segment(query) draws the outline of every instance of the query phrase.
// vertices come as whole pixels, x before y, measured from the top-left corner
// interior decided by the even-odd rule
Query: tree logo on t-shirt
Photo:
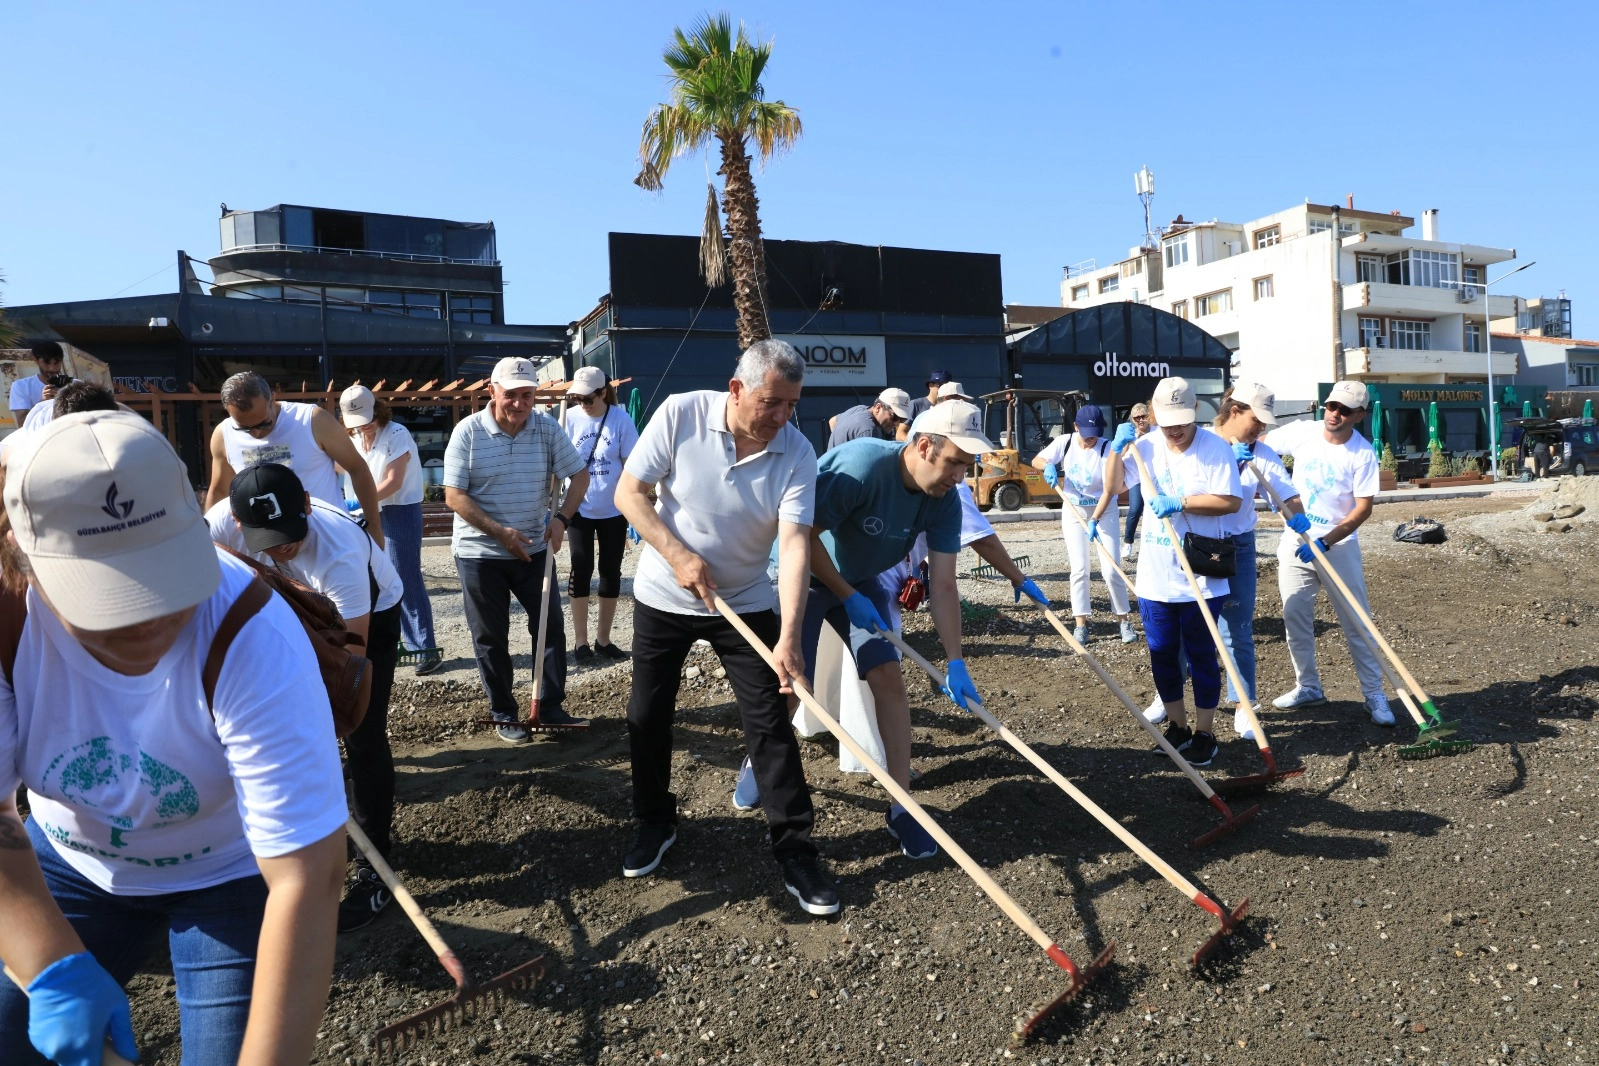
[[[196,788],[184,774],[141,750],[131,752],[122,750],[113,738],[102,736],[77,745],[53,759],[44,773],[44,791],[57,790],[68,805],[99,811],[115,827],[114,836],[124,830],[161,828],[195,817],[201,808]]]

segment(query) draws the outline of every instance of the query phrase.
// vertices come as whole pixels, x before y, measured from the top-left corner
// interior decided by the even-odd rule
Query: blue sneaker
[[[732,801],[735,809],[742,811],[752,811],[760,808],[760,794],[750,758],[746,756],[738,775]]]
[[[909,812],[902,809],[896,814],[891,807],[886,820],[888,832],[899,843],[902,854],[913,859],[929,859],[938,853],[938,846],[931,836]]]

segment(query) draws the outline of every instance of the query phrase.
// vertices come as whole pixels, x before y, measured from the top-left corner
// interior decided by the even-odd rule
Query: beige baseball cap
[[[369,389],[360,385],[352,385],[341,394],[339,404],[343,424],[348,430],[370,424],[375,419],[375,396]]]
[[[891,387],[883,390],[876,398],[876,402],[888,407],[899,419],[908,421],[911,417],[910,406],[910,397],[905,390]]]
[[[215,594],[221,578],[217,555],[184,465],[164,436],[140,415],[123,411],[93,411],[61,416],[30,435],[8,458],[4,500],[18,542],[40,587],[59,615],[75,628],[107,630],[139,624],[195,606]]]
[[[1274,413],[1274,394],[1263,385],[1253,382],[1240,381],[1233,384],[1231,399],[1249,406],[1258,420],[1266,425],[1275,425],[1279,423]]]
[[[1188,381],[1181,377],[1170,377],[1161,380],[1155,388],[1150,405],[1157,425],[1161,427],[1175,427],[1192,424],[1196,419],[1196,403],[1194,390]]]
[[[593,366],[583,366],[576,371],[567,390],[568,395],[588,396],[598,392],[603,392],[607,386],[608,382],[605,374],[601,368]]]
[[[1366,386],[1361,382],[1345,380],[1335,383],[1328,396],[1328,401],[1340,403],[1349,408],[1365,410],[1369,402],[1369,395]]]
[[[944,384],[939,387],[936,398],[939,403],[951,399],[959,399],[970,403],[973,398],[965,392],[963,383],[952,381]]]
[[[505,389],[514,389],[528,387],[537,388],[539,384],[534,363],[530,360],[518,357],[507,357],[497,361],[491,376],[491,383],[499,385]]]
[[[921,434],[934,434],[944,436],[953,441],[960,450],[975,456],[994,451],[996,446],[984,435],[981,411],[974,404],[961,400],[951,400],[936,405],[919,415],[910,426],[910,436]]]

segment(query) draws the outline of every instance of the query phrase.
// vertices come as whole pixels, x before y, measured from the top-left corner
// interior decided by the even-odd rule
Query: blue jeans
[[[1143,508],[1143,500],[1141,484],[1131,486],[1129,490],[1129,500],[1124,532],[1122,541],[1124,545],[1137,543],[1135,538],[1137,529]]]
[[[409,505],[388,505],[381,510],[381,521],[386,543],[386,552],[402,579],[403,593],[401,604],[401,637],[406,648],[414,651],[437,647],[431,606],[422,574],[420,554],[423,528],[421,503]]]
[[[1221,670],[1216,651],[1198,603],[1191,601],[1167,602],[1141,598],[1139,604],[1156,687],[1163,702],[1176,702],[1184,696],[1184,659],[1192,676],[1195,708],[1215,709],[1220,701]],[[1213,614],[1220,612],[1222,597],[1205,601]]]
[[[1229,580],[1230,590],[1217,617],[1218,629],[1236,664],[1240,675],[1248,689],[1248,700],[1254,704],[1256,697],[1256,659],[1253,635],[1253,616],[1256,606],[1258,577],[1255,530],[1232,537],[1236,552],[1237,574]],[[1227,680],[1227,698],[1237,704],[1239,696],[1229,676]]]
[[[167,930],[180,1015],[182,1066],[210,1066],[237,1061],[249,1016],[256,952],[267,896],[266,882],[258,875],[203,889],[148,896],[115,896],[97,888],[64,861],[31,817],[26,826],[51,896],[94,957],[124,987],[151,954],[151,934]],[[0,1062],[10,1066],[48,1066],[27,1038],[27,996],[9,981],[0,980]]]

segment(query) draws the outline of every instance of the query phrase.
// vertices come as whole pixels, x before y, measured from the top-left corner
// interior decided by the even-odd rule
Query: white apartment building
[[[1318,383],[1350,378],[1373,382],[1418,383],[1481,382],[1486,379],[1485,316],[1514,319],[1523,303],[1514,296],[1483,297],[1482,284],[1493,265],[1514,259],[1516,250],[1447,242],[1439,239],[1436,210],[1424,213],[1421,237],[1406,236],[1413,218],[1353,209],[1353,198],[1345,208],[1305,203],[1247,223],[1187,222],[1180,216],[1160,235],[1158,248],[1131,250],[1128,257],[1108,267],[1068,268],[1061,289],[1062,306],[1072,309],[1123,300],[1146,303],[1194,322],[1235,352],[1233,376],[1262,382],[1275,390],[1280,412],[1302,411],[1314,404]],[[1495,351],[1493,373],[1508,380],[1518,369],[1515,353]]]

